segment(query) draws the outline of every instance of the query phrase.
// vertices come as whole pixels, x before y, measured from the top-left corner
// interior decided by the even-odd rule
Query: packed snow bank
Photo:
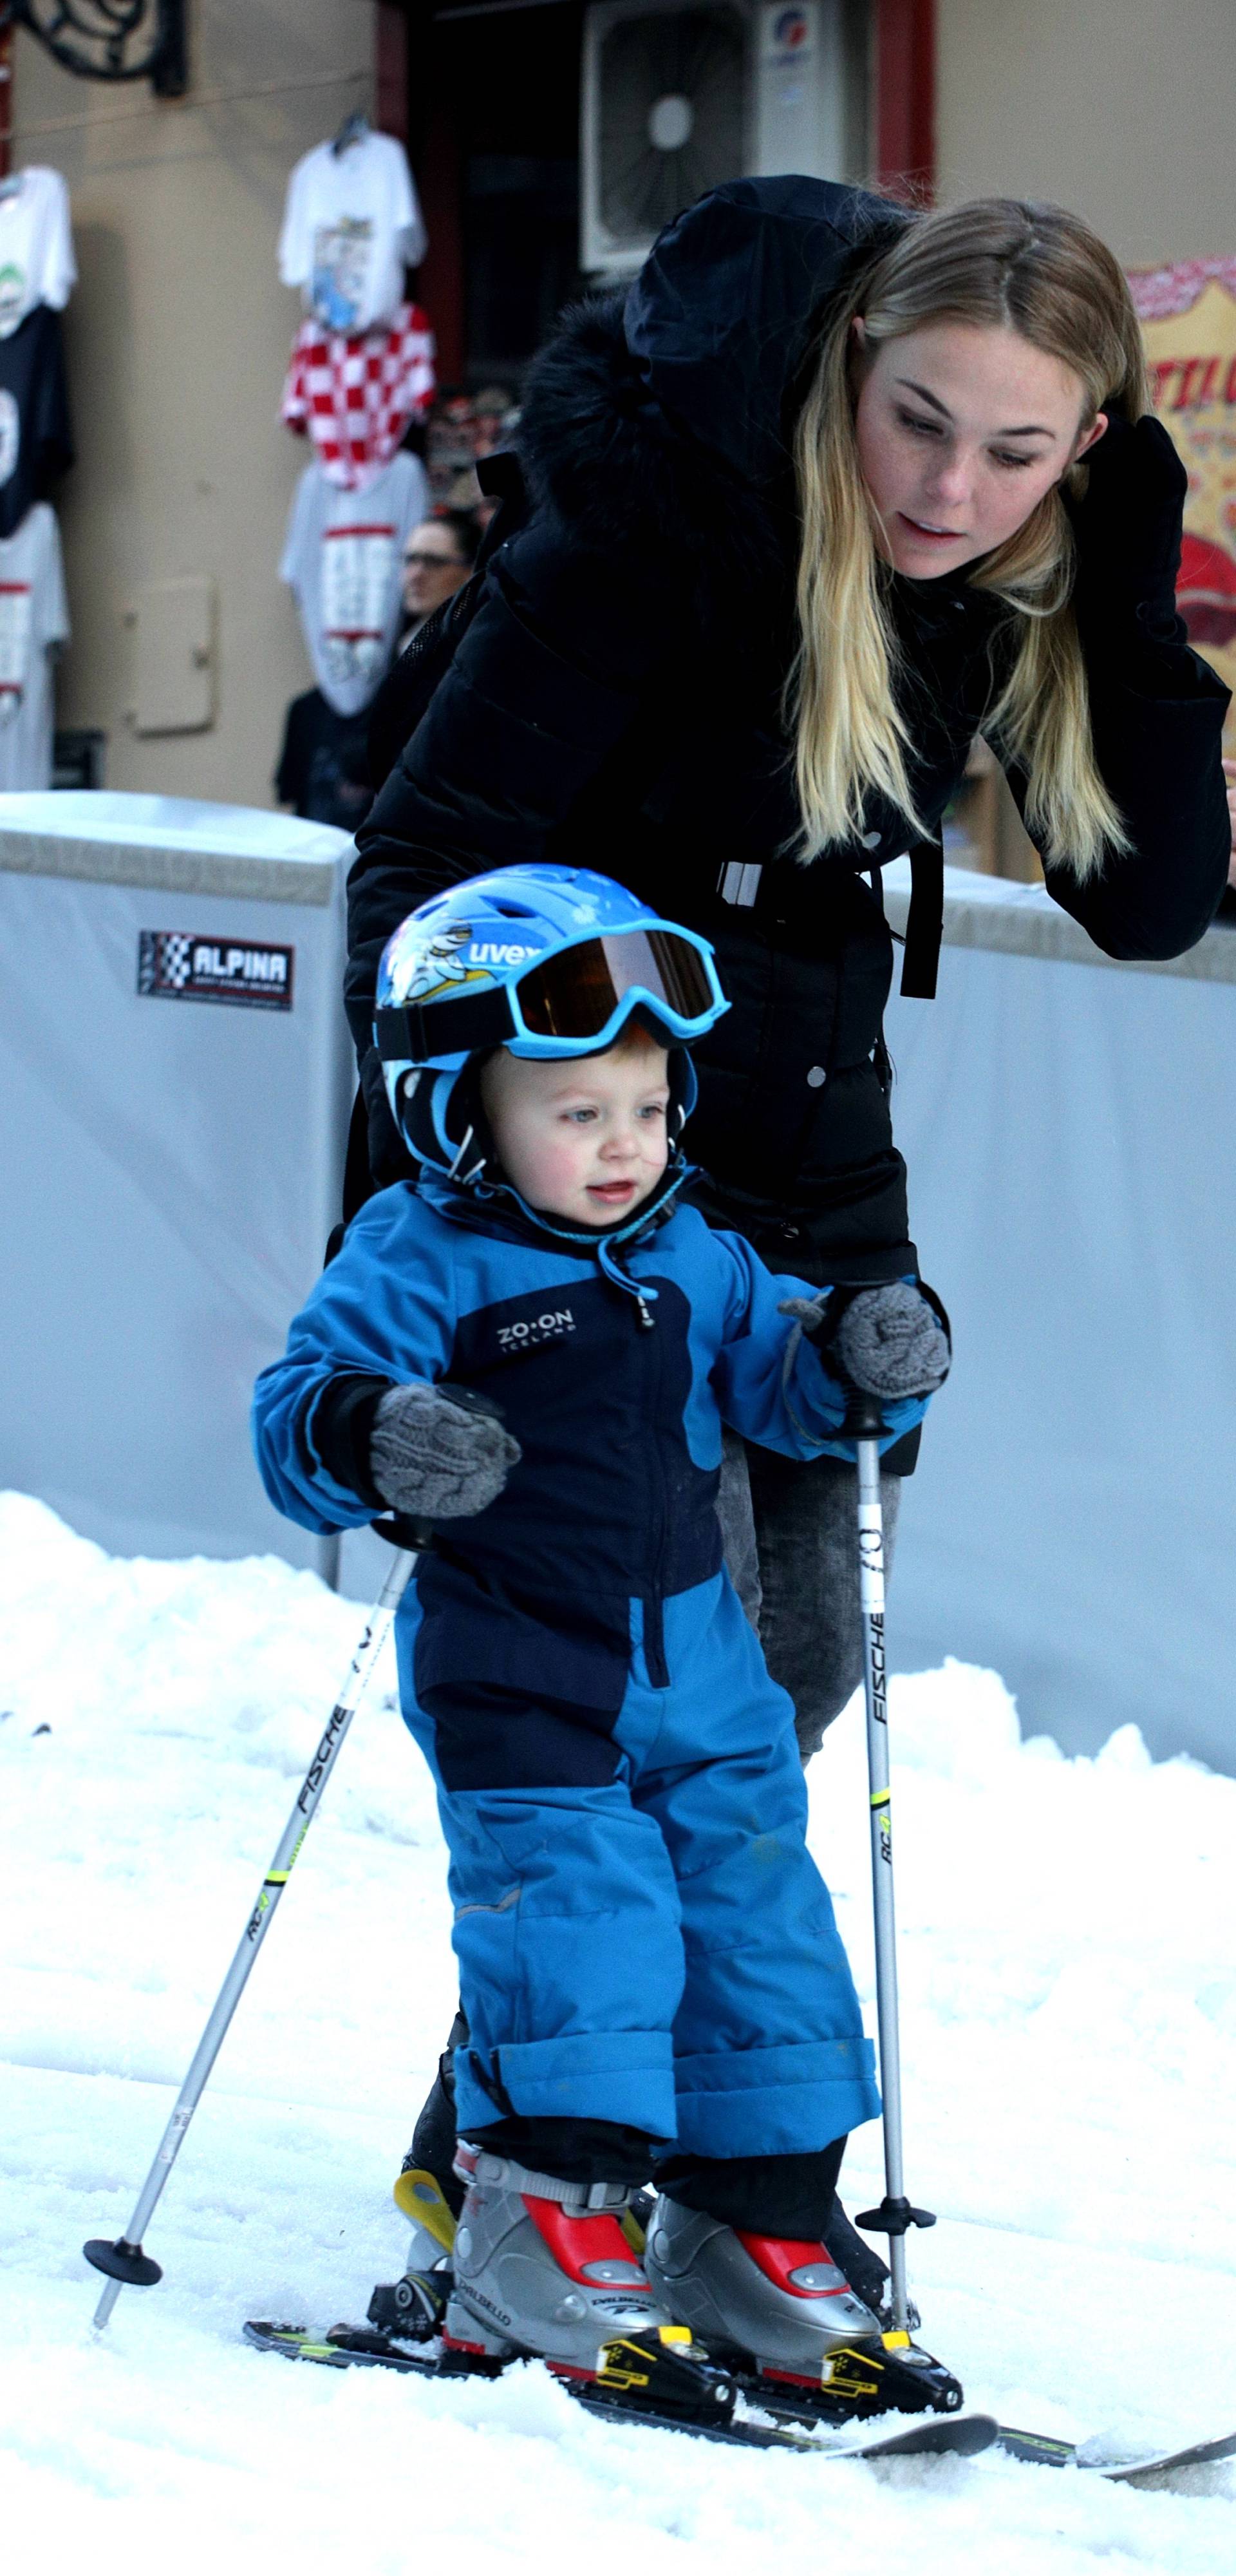
[[[34,1502],[0,1499],[0,1741],[7,1851],[0,1881],[0,2172],[4,2186],[0,2514],[53,2576],[76,2566],[258,2570],[277,2554],[309,2576],[360,2563],[375,2576],[482,2551],[487,2565],[555,2571],[585,2557],[595,2576],[747,2576],[755,2563],[810,2569],[902,2557],[923,2576],[1147,2571],[1230,2576],[1236,2542],[1232,2470],[1194,2472],[1189,2494],[1131,2492],[999,2459],[873,2468],[738,2454],[584,2419],[539,2370],[487,2389],[295,2370],[238,2342],[247,2313],[326,2323],[363,2312],[371,2283],[400,2268],[405,2235],[388,2190],[454,2006],[443,1855],[429,1786],[398,1717],[390,1662],[355,1727],[149,2238],[167,2278],[156,2292],[126,2291],[100,2342],[88,2327],[99,2285],[79,2256],[86,2234],[120,2234],[358,1631],[357,1609],[277,1561],[112,1561]],[[910,2190],[941,2217],[910,2249],[926,2340],[960,2372],[971,2403],[1057,2433],[1192,2437],[1236,2424],[1236,2368],[1228,2322],[1236,2269],[1236,1983],[1231,1886],[1236,1784],[1182,1760],[1154,1766],[1128,1728],[1092,1763],[1019,1738],[1014,1710],[996,1675],[954,1665],[894,1682],[891,1698]],[[862,1723],[857,1705],[834,1729],[811,1772],[815,1840],[868,2003],[872,1989]],[[879,2195],[879,2139],[866,2131],[846,2162],[850,2206]]]

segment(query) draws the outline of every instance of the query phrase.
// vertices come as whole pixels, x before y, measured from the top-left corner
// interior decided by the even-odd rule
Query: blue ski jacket
[[[665,1202],[625,1238],[565,1239],[536,1224],[508,1192],[463,1191],[425,1171],[418,1184],[398,1183],[366,1204],[292,1325],[285,1355],[261,1373],[254,1397],[254,1438],[260,1474],[276,1508],[319,1532],[365,1523],[372,1509],[331,1474],[313,1447],[313,1407],[331,1378],[346,1371],[403,1383],[452,1381],[494,1401],[523,1452],[502,1493],[483,1513],[442,1524],[434,1549],[417,1559],[417,1698],[443,1681],[525,1686],[612,1719],[628,1682],[634,1602],[651,1679],[663,1678],[662,1603],[716,1575],[723,1552],[716,1506],[723,1425],[796,1459],[854,1454],[842,1431],[846,1395],[779,1303],[787,1294],[818,1295],[808,1282],[770,1273],[740,1235],[712,1230],[695,1209]],[[886,1406],[886,1448],[922,1418],[925,1400]]]

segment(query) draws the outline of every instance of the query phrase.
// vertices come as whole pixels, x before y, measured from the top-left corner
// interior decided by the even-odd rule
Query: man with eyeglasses
[[[402,560],[402,600],[407,621],[396,648],[400,652],[426,619],[462,586],[473,568],[480,541],[480,528],[470,511],[452,509],[418,523],[408,534]]]

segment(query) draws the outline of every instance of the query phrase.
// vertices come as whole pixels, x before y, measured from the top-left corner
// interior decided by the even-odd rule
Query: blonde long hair
[[[828,316],[797,427],[795,456],[802,535],[797,588],[799,647],[786,694],[803,828],[797,852],[805,860],[860,831],[865,793],[880,791],[921,834],[906,770],[912,738],[893,691],[900,651],[889,611],[887,569],[876,551],[871,508],[859,467],[851,364],[851,321],[861,313],[870,349],[939,319],[1009,328],[1074,371],[1085,389],[1082,429],[1112,400],[1132,420],[1149,408],[1140,330],[1124,277],[1112,254],[1079,217],[1051,206],[991,198],[920,216],[861,268]],[[1007,604],[1011,664],[983,719],[999,750],[1028,773],[1026,825],[1045,855],[1084,879],[1099,867],[1106,847],[1128,848],[1128,836],[1095,762],[1085,666],[1070,602],[1075,566],[1072,526],[1059,489],[1052,489],[1007,544],[975,563],[968,582]],[[1065,487],[1084,491],[1085,463],[1070,468]]]

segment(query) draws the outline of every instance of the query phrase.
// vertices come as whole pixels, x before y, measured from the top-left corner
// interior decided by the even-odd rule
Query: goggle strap
[[[516,1031],[505,988],[492,986],[483,991],[430,1002],[427,1007],[415,1002],[380,1007],[374,1014],[379,1055],[383,1061],[424,1063],[436,1055],[474,1052],[505,1043]]]

